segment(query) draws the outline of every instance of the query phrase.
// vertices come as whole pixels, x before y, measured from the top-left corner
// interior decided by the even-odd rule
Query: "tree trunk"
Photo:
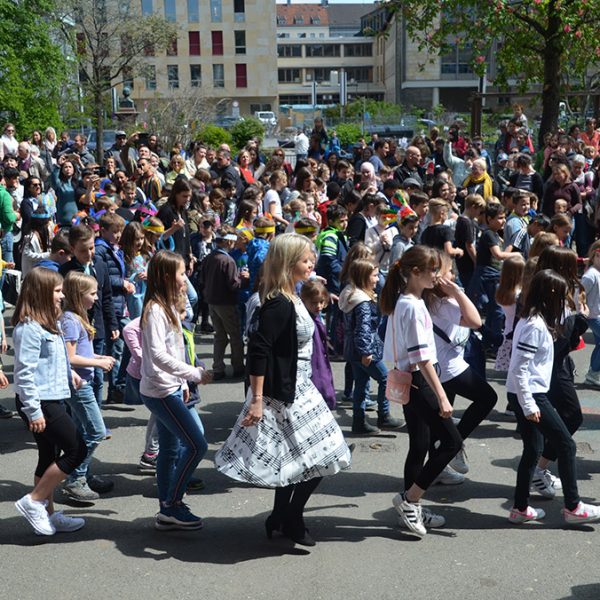
[[[546,34],[546,43],[543,54],[544,72],[544,77],[542,95],[542,115],[539,133],[539,146],[543,148],[543,138],[546,133],[556,131],[558,126],[560,95],[561,91],[560,81],[560,75],[562,59],[562,42],[559,31],[561,23],[559,15],[555,14],[549,16],[548,27]]]

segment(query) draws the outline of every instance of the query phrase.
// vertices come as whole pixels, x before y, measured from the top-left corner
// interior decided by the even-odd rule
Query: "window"
[[[279,58],[296,57],[302,57],[302,48],[300,44],[289,45],[283,44],[285,45],[279,45],[277,49]]]
[[[200,38],[200,34],[197,30],[188,32],[189,50],[189,56],[200,56],[201,54]]]
[[[219,56],[223,55],[223,31],[211,31],[212,47],[212,52],[213,56]]]
[[[168,81],[168,85],[170,89],[179,89],[179,71],[177,65],[168,65],[167,68]]]
[[[304,24],[304,20],[302,15],[298,15],[294,17],[294,24],[298,25],[302,25]]]
[[[236,88],[247,88],[247,64],[235,64],[236,80]]]
[[[144,56],[146,56],[150,57],[155,55],[155,49],[154,44],[149,43],[144,46],[144,51],[143,49]]]
[[[202,80],[201,71],[201,65],[190,65],[190,81],[191,87],[201,87],[201,78]]]
[[[279,95],[279,101],[280,105],[310,104],[311,100],[310,101],[310,96],[306,95]]]
[[[372,67],[346,67],[347,79],[349,81],[353,80],[356,82],[373,82],[373,71]]]
[[[312,25],[320,25],[320,18],[319,16],[315,16],[310,18],[310,21]]]
[[[121,54],[126,56],[130,54],[132,51],[132,46],[130,37],[125,35],[121,35],[120,40],[120,48]]]
[[[195,23],[199,22],[199,0],[187,0],[188,22],[191,23]]]
[[[278,69],[278,79],[279,83],[301,83],[300,69]]]
[[[442,55],[441,60],[441,75],[456,75],[472,74],[471,63],[473,55],[472,49],[468,44],[464,48],[460,48],[455,44],[453,48],[446,54]]]
[[[141,6],[142,16],[149,16],[153,14],[153,0],[141,0]]]
[[[234,31],[235,47],[235,55],[246,55],[246,31]]]
[[[372,44],[345,44],[344,47],[344,56],[349,57],[368,57],[372,56]]]
[[[164,7],[165,19],[170,22],[176,22],[177,19],[176,14],[176,0],[164,0]]]
[[[308,81],[327,82],[331,81],[331,71],[334,69],[331,67],[325,67],[323,68],[307,69],[306,78]]]
[[[167,48],[166,52],[167,56],[177,56],[178,52],[178,41],[176,37],[174,37],[171,41],[170,45]]]
[[[148,65],[145,69],[145,84],[146,90],[156,90],[156,67],[153,65]]]
[[[306,57],[340,57],[340,44],[311,44],[306,46]]]
[[[286,20],[284,16],[278,16],[277,19],[277,25],[280,26],[285,26],[286,24]]]
[[[224,64],[213,64],[213,86],[216,88],[224,88]]]
[[[234,22],[245,22],[245,0],[233,0],[234,10]]]
[[[134,88],[134,81],[133,72],[131,67],[124,67],[122,71],[123,79],[123,85],[124,87],[128,87],[133,90]]]
[[[211,22],[222,22],[222,0],[210,0],[210,4]]]
[[[250,113],[253,114],[256,112],[261,111],[271,111],[272,107],[270,103],[261,103],[263,104],[255,103],[251,103],[250,106]]]

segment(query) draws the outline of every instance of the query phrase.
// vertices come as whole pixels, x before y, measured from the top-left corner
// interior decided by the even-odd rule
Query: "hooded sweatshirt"
[[[348,361],[360,361],[363,356],[372,356],[374,362],[381,360],[383,355],[383,343],[377,332],[381,319],[376,302],[364,291],[348,285],[341,292],[338,305],[344,316],[345,333],[344,346],[344,359]]]

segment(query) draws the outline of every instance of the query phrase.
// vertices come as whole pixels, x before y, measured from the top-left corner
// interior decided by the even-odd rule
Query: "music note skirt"
[[[255,426],[243,428],[240,424],[246,413],[252,393],[249,389],[244,407],[230,435],[215,457],[216,468],[230,478],[260,487],[283,487],[318,477],[332,475],[350,466],[351,455],[342,433],[330,410],[310,379],[310,361],[299,360],[294,404],[285,404],[275,399],[264,397],[263,402],[263,419]]]

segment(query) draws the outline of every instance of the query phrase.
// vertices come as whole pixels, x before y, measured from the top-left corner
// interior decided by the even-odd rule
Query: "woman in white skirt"
[[[289,233],[277,236],[271,243],[264,265],[264,275],[260,291],[261,305],[258,328],[249,341],[247,362],[251,385],[242,411],[229,437],[214,459],[217,469],[231,478],[258,486],[275,488],[275,500],[273,510],[265,524],[267,535],[271,539],[273,531],[280,531],[298,544],[310,546],[315,544],[304,524],[303,513],[305,505],[323,477],[349,467],[351,459],[350,451],[330,410],[311,380],[311,359],[314,322],[295,292],[297,284],[308,279],[314,267],[314,255],[307,237]]]

